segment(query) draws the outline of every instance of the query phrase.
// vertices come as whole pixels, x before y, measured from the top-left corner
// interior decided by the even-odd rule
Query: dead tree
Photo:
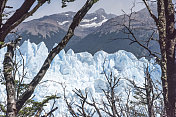
[[[139,109],[138,105],[131,103],[133,101],[129,98],[132,96],[131,92],[134,87],[126,87],[123,89],[121,84],[120,81],[123,79],[116,77],[114,77],[111,72],[108,76],[107,74],[105,75],[106,81],[106,87],[102,88],[100,86],[100,88],[102,91],[102,99],[95,99],[92,94],[89,98],[88,95],[89,94],[92,92],[82,91],[80,89],[76,89],[72,91],[78,96],[79,101],[69,101],[68,98],[71,98],[66,96],[66,87],[63,87],[63,84],[62,86],[64,91],[64,99],[67,106],[67,108],[72,117],[76,117],[80,116],[87,117],[95,115],[95,114],[100,117],[106,116],[113,117],[122,117],[120,116],[129,117],[133,116],[135,117],[142,116],[146,116],[146,114],[142,113]],[[123,90],[125,93],[124,94],[122,98],[122,94],[118,93],[117,89]],[[88,108],[86,107],[91,106]],[[91,112],[90,110],[91,108]]]
[[[161,54],[161,59],[160,64],[162,72],[162,76],[161,77],[163,88],[163,92],[165,107],[167,115],[167,117],[175,117],[176,115],[176,85],[175,87],[176,81],[176,69],[175,52],[176,38],[175,19],[175,15],[173,1],[171,0],[157,0],[157,8],[158,16],[155,16],[152,12],[146,0],[143,0],[151,16],[156,24],[159,34],[159,42]]]
[[[78,102],[68,101],[69,96],[68,98],[66,95],[66,86],[64,86],[61,82],[61,85],[63,89],[64,94],[62,95],[64,95],[64,99],[68,110],[72,117],[80,117],[78,116],[86,117],[94,117],[92,116],[96,113],[99,117],[103,117],[101,111],[98,106],[99,106],[98,101],[97,103],[92,95],[91,94],[92,98],[91,96],[92,101],[88,101],[88,93],[92,93],[91,92],[87,92],[86,89],[84,92],[79,89],[76,89],[72,91],[76,94],[76,95],[79,100]],[[90,108],[86,108],[89,106],[90,106]]]
[[[108,76],[105,72],[104,72],[107,83],[107,87],[106,88],[108,89],[102,89],[103,93],[105,96],[106,101],[104,100],[102,100],[103,104],[103,108],[100,109],[105,112],[108,115],[112,117],[119,117],[121,116],[118,111],[117,104],[120,100],[118,96],[116,95],[115,90],[119,85],[120,81],[120,78],[114,77],[113,76],[111,71],[110,76]]]
[[[175,19],[175,14],[173,0],[158,0],[154,1],[150,0],[142,0],[146,7],[150,15],[154,22],[155,22],[159,37],[158,41],[157,39],[160,49],[160,54],[153,52],[152,51],[152,50],[140,42],[139,39],[136,38],[136,36],[131,27],[124,25],[128,32],[132,37],[133,38],[132,41],[133,43],[137,43],[143,48],[149,52],[152,56],[156,57],[156,58],[158,62],[161,67],[162,74],[161,76],[163,92],[164,102],[165,106],[166,114],[165,116],[170,117],[175,117],[176,115],[176,85],[175,87],[176,81],[176,62],[175,58],[176,38]],[[153,13],[150,7],[150,3],[152,2],[156,2],[157,8],[157,16]]]
[[[77,102],[68,101],[68,98],[65,93],[66,91],[64,86],[63,90],[64,88],[64,99],[66,103],[68,110],[73,117],[81,116],[85,117],[90,116],[86,111],[87,109],[85,105],[88,105],[94,108],[95,114],[96,114],[100,117],[104,116],[115,117],[122,117],[120,116],[128,117],[132,117],[130,116],[137,117],[157,117],[158,115],[163,116],[164,116],[163,100],[161,87],[162,87],[161,83],[156,79],[151,79],[154,77],[150,74],[156,69],[151,69],[147,64],[147,68],[143,68],[145,72],[144,75],[144,81],[142,85],[137,84],[136,81],[132,80],[128,78],[121,78],[113,76],[113,73],[106,73],[103,67],[103,71],[104,71],[106,87],[100,88],[102,91],[102,99],[95,101],[95,97],[88,97],[88,95],[92,92],[82,91],[80,89],[76,89],[73,91],[78,97],[79,101]],[[126,87],[122,87],[124,86],[122,82],[126,82],[127,83]],[[120,90],[121,92],[118,91]]]
[[[145,107],[147,107],[146,110],[148,116],[151,117],[156,117],[158,115],[163,116],[164,108],[162,108],[163,106],[163,99],[161,95],[162,95],[162,89],[159,88],[161,88],[161,84],[158,80],[154,81],[153,80],[151,77],[151,72],[153,71],[149,71],[149,68],[148,65],[145,69],[145,78],[144,76],[145,81],[143,85],[141,86],[137,85],[137,83],[133,80],[126,79],[128,80],[130,84],[129,84],[133,89],[134,87],[134,95],[133,95],[136,100],[137,101],[133,101],[131,102],[138,106],[142,105],[144,109]]]

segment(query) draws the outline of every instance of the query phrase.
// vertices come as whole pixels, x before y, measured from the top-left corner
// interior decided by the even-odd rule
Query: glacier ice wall
[[[121,50],[113,54],[109,54],[103,51],[99,51],[93,55],[87,52],[78,53],[74,53],[71,49],[66,52],[63,50],[56,56],[52,62],[50,67],[40,84],[36,89],[34,95],[35,95],[34,99],[41,101],[46,95],[50,95],[55,94],[62,97],[63,95],[63,90],[60,83],[63,83],[66,87],[66,95],[73,97],[76,95],[72,92],[75,88],[83,90],[87,90],[91,92],[97,99],[101,99],[101,94],[102,92],[100,88],[106,87],[106,81],[105,76],[103,72],[110,75],[111,71],[114,76],[122,78],[127,78],[133,80],[142,85],[144,81],[144,68],[148,65],[152,72],[152,79],[159,79],[161,73],[160,66],[154,63],[154,59],[149,61],[145,58],[137,59],[132,53]],[[29,83],[33,77],[37,74],[48,54],[47,48],[43,42],[37,45],[26,40],[19,49],[21,52],[24,59],[25,72],[27,72],[25,83]],[[55,116],[59,117],[60,116],[68,113],[64,102],[63,97],[56,102],[56,105],[60,108],[55,112]],[[6,48],[0,49],[0,69],[2,69],[3,58]],[[1,84],[0,93],[0,97],[3,97],[2,100],[6,97],[5,94],[5,87]],[[17,50],[17,61],[20,61],[22,63],[21,57],[19,52]],[[44,108],[49,111],[52,105],[52,101]],[[124,87],[128,84],[124,81],[122,87]],[[19,69],[22,70],[22,68]]]

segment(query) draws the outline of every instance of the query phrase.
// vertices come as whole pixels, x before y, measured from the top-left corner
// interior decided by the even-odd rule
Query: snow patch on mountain
[[[70,14],[65,14],[67,16]]]
[[[65,116],[63,115],[67,114],[69,115],[66,105],[63,99],[63,91],[61,83],[66,86],[66,97],[72,97],[73,100],[78,100],[74,94],[72,90],[77,89],[85,90],[89,91],[96,100],[102,100],[102,92],[101,88],[106,88],[106,79],[103,73],[104,71],[108,76],[111,72],[115,77],[126,78],[136,81],[135,82],[141,86],[144,82],[144,68],[148,65],[152,72],[152,78],[159,80],[161,73],[160,66],[154,63],[155,60],[153,59],[149,61],[145,58],[137,59],[132,53],[121,50],[113,54],[109,54],[103,51],[100,51],[92,55],[89,52],[75,53],[71,49],[66,52],[63,50],[54,58],[49,69],[41,82],[42,82],[36,89],[34,93],[35,96],[34,99],[40,101],[46,96],[55,94],[62,97],[58,100],[55,105],[59,109],[53,113],[57,117]],[[25,71],[28,73],[24,82],[29,83],[38,72],[45,60],[48,54],[48,51],[44,43],[42,42],[38,45],[28,42],[30,41],[25,41],[20,48],[24,60],[25,66]],[[6,97],[5,89],[4,85],[0,84],[0,91],[1,101],[4,101]],[[7,50],[4,48],[0,50],[0,69],[2,69],[3,56]],[[128,86],[125,80],[121,86],[121,90],[119,90],[119,94],[124,92],[123,88]],[[48,112],[52,106],[52,100],[45,108]],[[20,54],[17,50],[17,61],[20,61],[22,63]],[[87,97],[91,100],[91,95]],[[22,68],[18,69],[22,71]]]
[[[82,22],[87,22],[85,23],[93,21],[97,19],[97,17],[95,17],[91,19],[83,19]]]
[[[102,19],[103,20],[99,20],[99,22],[94,21],[97,20],[97,17],[95,17],[89,20],[87,19],[83,19],[82,23],[84,24],[80,24],[80,26],[85,28],[96,27],[100,26],[105,22],[108,20],[104,15],[101,15]],[[92,22],[93,21],[95,22]]]
[[[71,21],[67,21],[59,22],[58,21],[56,22],[60,25],[63,25],[70,22]]]
[[[94,22],[89,24],[83,24],[79,26],[86,28],[95,27],[96,27],[100,26],[109,19],[105,19],[103,20],[102,21],[98,23]]]

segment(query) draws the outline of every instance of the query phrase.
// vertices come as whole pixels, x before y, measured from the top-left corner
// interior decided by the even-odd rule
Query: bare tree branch
[[[68,110],[73,117],[78,117],[75,111],[73,110],[72,105],[72,103],[71,105],[69,101],[68,103],[68,100],[66,96],[66,86],[62,86],[64,85],[62,83],[61,85],[63,89],[64,95],[64,99],[66,103]]]
[[[158,18],[155,16],[147,3],[147,2],[148,1],[144,0],[143,1],[146,7],[149,12],[150,16],[152,17],[156,24],[158,24]]]
[[[55,107],[55,108],[50,111],[50,112],[45,115],[41,116],[42,117],[46,117],[50,115],[59,108],[57,107]]]
[[[149,52],[149,54],[155,57],[156,57],[156,58],[159,63],[160,59],[156,54],[155,54],[147,47],[144,45],[139,41],[138,40],[135,35],[130,28],[125,25],[124,26],[128,31],[130,33],[134,40],[131,40],[133,44],[134,43],[138,43],[138,44]]]
[[[0,20],[0,29],[2,26],[2,20],[3,14],[6,4],[8,0],[1,0],[0,3],[0,15],[1,13]]]
[[[3,26],[1,30],[0,28],[0,34],[1,36],[0,41],[3,42],[4,42],[4,40],[8,33],[16,27],[23,21],[30,16],[35,12],[39,9],[38,8],[42,6],[46,1],[47,0],[42,0],[38,1],[37,5],[30,11],[29,11],[32,6],[36,0],[26,0],[20,8],[9,18]]]
[[[89,10],[93,5],[95,3],[94,0],[87,0],[87,1],[83,7],[77,12],[73,19],[73,21],[70,26],[67,33],[60,43],[54,48],[51,50],[49,54],[41,68],[37,75],[36,75],[29,85],[28,89],[27,89],[17,102],[17,113],[21,108],[22,106],[26,101],[33,93],[35,88],[39,83],[42,79],[49,68],[50,65],[55,56],[63,49],[74,34],[74,31],[75,29],[79,24],[83,18]]]
[[[1,36],[0,41],[3,42],[4,42],[4,40],[7,34],[8,34],[7,29],[9,30],[11,28],[11,24],[12,25],[19,19],[28,12],[36,0],[25,0],[25,1],[20,8],[16,10],[16,11],[6,22],[0,30],[0,38]]]

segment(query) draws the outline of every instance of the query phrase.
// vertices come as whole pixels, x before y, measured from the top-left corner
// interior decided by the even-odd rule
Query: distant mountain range
[[[75,35],[68,44],[64,50],[71,48],[76,52],[80,52],[87,51],[93,54],[99,50],[103,50],[109,53],[113,53],[119,50],[124,50],[129,51],[133,53],[138,57],[143,56],[147,54],[147,52],[136,44],[135,43],[130,45],[131,41],[126,39],[129,36],[122,31],[126,30],[122,24],[128,25],[128,15],[123,15],[117,16],[113,14],[107,14],[104,9],[101,8],[93,13],[87,14],[75,31]],[[21,36],[22,34],[23,40],[29,40],[37,44],[42,41],[45,43],[49,50],[53,49],[54,44],[60,42],[64,35],[65,35],[68,28],[76,12],[67,12],[41,17],[43,18],[33,20],[20,24],[16,29]],[[139,11],[132,14],[132,18],[131,23],[137,38],[143,41],[147,40],[151,33],[152,35],[152,30],[148,30],[156,27],[152,19],[148,13],[147,9],[143,9]],[[150,48],[154,50],[158,50],[156,43],[152,42],[149,45]],[[152,37],[157,38],[157,33]]]
[[[131,44],[131,41],[126,38],[132,38],[131,36],[123,32],[125,31],[127,32],[123,25],[124,24],[128,26],[129,22],[129,18],[128,15],[121,15],[110,19],[104,23],[99,27],[97,29],[95,32],[89,34],[76,44],[71,47],[75,52],[86,51],[87,51],[93,54],[94,53],[100,50],[103,50],[109,53],[113,53],[117,51],[118,50],[124,50],[129,51],[133,53],[138,57],[148,55],[148,53],[145,49],[140,47],[139,45],[135,43]],[[133,28],[133,31],[137,39],[142,43],[146,45],[148,45],[144,42],[147,41],[150,36],[152,35],[153,31],[153,29],[156,29],[155,23],[148,13],[147,9],[143,9],[137,12],[133,13],[132,12],[131,21],[131,28]],[[156,41],[151,41],[149,44],[149,48],[153,50],[154,51],[158,51],[159,49]],[[156,31],[153,35],[153,38],[157,38],[158,35]],[[152,9],[156,15],[155,8],[154,6]]]
[[[50,51],[53,48],[54,44],[60,42],[66,33],[68,28],[71,23],[73,18],[76,13],[77,12],[73,12],[69,11],[71,12],[67,12],[56,14],[54,14],[49,16],[45,16],[41,18],[29,21],[21,24],[15,29],[23,38],[22,42],[23,44],[24,40],[30,40],[30,42],[33,42],[37,44],[42,41],[44,41],[44,42]],[[105,13],[104,9],[99,9],[93,13],[87,14],[75,31],[75,35],[68,45],[69,47],[80,41],[83,38],[89,34],[96,31],[98,27],[108,20],[114,17],[116,17],[116,15],[110,14]]]

